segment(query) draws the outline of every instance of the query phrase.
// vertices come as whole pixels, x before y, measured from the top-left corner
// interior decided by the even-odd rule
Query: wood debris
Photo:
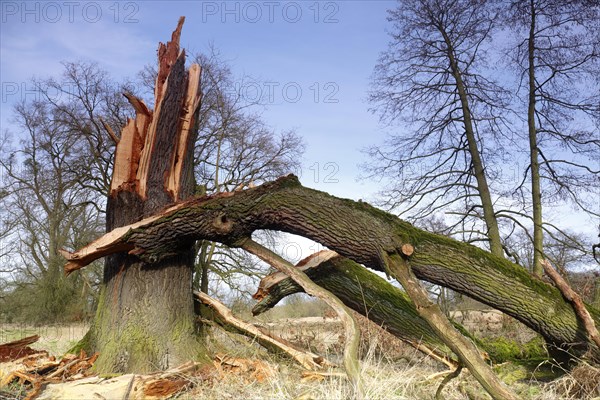
[[[264,361],[232,357],[224,354],[219,354],[214,358],[213,365],[201,367],[200,363],[190,361],[176,368],[145,375],[130,374],[107,378],[92,375],[91,368],[98,357],[98,353],[88,356],[83,350],[78,354],[68,354],[58,360],[44,351],[34,351],[36,353],[18,352],[14,349],[26,349],[28,345],[40,339],[35,336],[0,345],[4,355],[27,354],[17,359],[8,359],[8,355],[0,368],[0,391],[10,385],[22,387],[26,392],[26,399],[53,399],[126,398],[130,400],[143,399],[164,399],[173,397],[194,387],[199,383],[217,379],[222,380],[233,375],[240,376],[246,383],[263,382],[275,376],[277,369]]]
[[[218,373],[219,379],[223,379],[230,374],[234,374],[242,377],[248,384],[256,381],[261,382],[273,377],[276,375],[276,369],[264,361],[232,357],[224,354],[217,354],[215,357],[213,362]]]
[[[27,394],[27,398],[33,398],[38,395],[43,386],[49,383],[56,383],[69,381],[79,379],[89,375],[89,372],[99,353],[89,356],[82,350],[79,355],[69,354],[65,355],[61,360],[56,360],[54,356],[49,356],[46,351],[39,351],[39,352],[22,357],[5,364],[0,371],[0,388],[2,388],[15,383],[21,386],[30,388]],[[1,346],[14,345],[15,342],[12,342]]]
[[[34,343],[39,340],[39,335],[34,335],[0,345],[0,362],[7,362],[16,360],[26,356],[44,353],[43,351],[33,349],[28,346]]]
[[[305,383],[312,382],[319,382],[323,381],[328,378],[339,378],[346,379],[347,377],[346,373],[331,372],[309,371],[303,371],[301,377],[301,382]]]

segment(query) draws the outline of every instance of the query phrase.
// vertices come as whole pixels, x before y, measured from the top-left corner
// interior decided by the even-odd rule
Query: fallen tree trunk
[[[324,250],[308,257],[298,263],[296,267],[301,270],[316,283],[337,296],[346,306],[371,320],[393,335],[433,358],[445,364],[452,369],[456,369],[458,365],[456,355],[443,343],[425,320],[419,316],[417,310],[405,292],[351,260],[340,256],[331,250]],[[252,297],[258,301],[252,309],[253,316],[262,314],[276,305],[284,298],[296,293],[303,292],[302,288],[282,272],[275,272],[261,279],[257,292]],[[493,341],[481,341],[469,334],[463,326],[455,322],[454,326],[476,344],[480,350],[494,363],[501,363],[512,357],[516,359],[522,357],[519,348],[512,355],[504,352],[498,356],[498,350]]]
[[[390,333],[421,351],[453,368],[457,368],[457,363],[452,352],[439,338],[424,319],[420,317],[412,302],[403,291],[351,260],[340,256],[329,249],[314,254],[301,261],[297,267],[316,283],[334,294],[348,307],[381,326]],[[253,315],[258,315],[273,307],[286,296],[303,291],[301,287],[290,278],[278,271],[262,279],[256,294],[252,297],[259,301],[252,309]]]
[[[68,272],[75,270],[98,258],[115,252],[128,251],[148,262],[156,262],[177,254],[179,246],[200,239],[219,241],[234,247],[241,245],[255,230],[264,229],[278,230],[310,238],[346,257],[375,270],[386,271],[384,256],[388,254],[402,254],[403,245],[410,244],[415,251],[410,257],[411,267],[417,277],[455,290],[512,316],[543,336],[551,344],[560,348],[581,351],[592,350],[595,357],[600,358],[600,349],[589,341],[587,333],[580,324],[574,311],[556,288],[532,276],[521,267],[474,246],[418,229],[410,224],[365,203],[337,198],[319,191],[302,187],[296,177],[288,176],[258,187],[238,192],[199,198],[178,204],[131,227],[125,227],[107,234],[77,252],[66,255],[68,262],[64,269]],[[588,310],[596,322],[600,324],[600,312],[589,305]]]

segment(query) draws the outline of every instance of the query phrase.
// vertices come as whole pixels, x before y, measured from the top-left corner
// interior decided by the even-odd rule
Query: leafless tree
[[[83,238],[96,236],[101,230],[101,218],[91,203],[84,189],[79,186],[76,174],[69,172],[71,164],[84,154],[81,142],[77,136],[66,130],[47,103],[35,102],[17,106],[16,110],[19,126],[27,136],[22,140],[20,149],[2,160],[1,164],[11,185],[6,204],[10,220],[14,223],[19,261],[17,265],[18,286],[33,286],[40,302],[28,302],[39,311],[34,317],[45,317],[51,320],[64,314],[64,309],[70,306],[81,283],[81,277],[65,278],[61,267],[62,259],[57,250],[64,247],[74,248],[78,243],[73,242],[73,234],[84,233]]]
[[[97,65],[83,62],[64,63],[64,73],[58,78],[32,81],[36,88],[36,99],[18,104],[14,111],[16,127],[13,136],[21,138],[15,147],[3,146],[0,168],[5,179],[3,192],[4,226],[9,224],[13,229],[11,238],[18,258],[10,267],[10,283],[13,289],[13,305],[18,304],[23,308],[15,311],[27,318],[42,318],[48,320],[82,316],[89,311],[95,294],[95,286],[99,280],[99,268],[92,268],[89,273],[65,278],[61,266],[63,258],[57,253],[59,248],[76,248],[97,236],[104,226],[104,195],[110,183],[113,143],[105,127],[118,127],[128,117],[119,93],[121,87],[113,83]],[[41,301],[35,302],[18,300],[29,296],[34,292]]]
[[[440,0],[412,0],[400,2],[396,9],[389,11],[388,19],[393,25],[389,47],[381,56],[375,69],[370,100],[384,123],[391,126],[396,123],[399,131],[388,138],[384,145],[370,148],[368,152],[376,163],[365,167],[370,176],[390,178],[384,194],[388,208],[399,208],[402,213],[414,219],[426,217],[442,210],[452,210],[461,214],[458,226],[474,240],[487,240],[494,255],[502,256],[503,252],[490,184],[490,171],[487,167],[499,147],[494,145],[505,123],[501,112],[507,101],[507,92],[481,72],[486,68],[484,46],[494,28],[496,13],[487,1],[473,0],[444,1]],[[484,221],[483,230],[477,222],[472,227],[464,228],[467,220]]]
[[[544,231],[560,234],[552,225],[545,223],[542,211],[543,204],[567,201],[596,218],[600,215],[597,199],[600,194],[598,190],[598,155],[600,151],[600,132],[596,123],[600,115],[600,29],[598,22],[600,15],[600,5],[595,1],[580,0],[567,2],[555,0],[511,1],[508,16],[508,23],[518,40],[513,59],[519,73],[518,93],[526,110],[527,134],[529,164],[523,181],[517,188],[518,195],[526,201],[525,207],[533,222],[532,240],[534,249],[533,271],[537,276],[543,273],[541,262],[545,256],[544,249]],[[526,188],[526,180],[530,185],[530,192]]]

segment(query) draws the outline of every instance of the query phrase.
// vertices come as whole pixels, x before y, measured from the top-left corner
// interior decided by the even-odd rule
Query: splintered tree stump
[[[100,356],[94,366],[97,372],[142,373],[158,369],[167,369],[192,359],[208,361],[195,334],[195,319],[192,294],[193,240],[180,240],[168,246],[175,250],[171,256],[156,262],[150,260],[142,261],[132,253],[121,252],[107,256],[97,312],[93,325],[81,345],[88,351],[100,351]],[[112,232],[156,213],[167,205],[190,197],[194,191],[193,152],[200,99],[200,66],[195,64],[185,70],[185,52],[179,49],[179,41],[184,20],[182,16],[168,44],[159,43],[158,52],[158,74],[154,95],[155,110],[150,110],[142,100],[128,93],[124,94],[135,111],[135,118],[128,121],[117,138],[115,132],[109,133],[117,141],[113,174],[108,196],[106,232]]]

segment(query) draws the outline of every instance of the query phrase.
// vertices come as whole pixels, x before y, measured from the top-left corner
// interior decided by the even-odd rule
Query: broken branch
[[[358,359],[358,353],[360,341],[360,331],[357,322],[341,301],[330,292],[317,285],[313,282],[301,271],[297,269],[290,263],[279,256],[270,250],[251,239],[246,239],[241,243],[240,247],[250,253],[255,255],[280,271],[288,275],[304,289],[306,293],[321,299],[336,311],[345,328],[345,338],[343,359],[343,363],[348,377],[354,388],[354,393],[356,398],[363,398],[363,392]]]
[[[323,250],[309,256],[298,263],[295,268],[304,272],[315,283],[333,293],[349,308],[366,317],[393,335],[433,358],[445,364],[455,370],[458,365],[451,350],[442,342],[424,319],[420,317],[414,305],[403,291],[349,259],[342,257],[330,250]],[[286,296],[303,291],[301,287],[286,275],[281,272],[275,272],[261,279],[257,293],[252,297],[259,301],[252,309],[254,315],[260,314],[273,307]]]
[[[238,333],[256,340],[264,347],[286,355],[294,359],[301,365],[308,370],[312,370],[323,367],[323,365],[330,364],[322,357],[307,351],[302,350],[281,338],[276,337],[262,330],[254,325],[241,320],[235,317],[230,310],[222,303],[204,293],[195,291],[194,296],[204,304],[209,306],[216,314],[215,319],[218,324],[226,328],[231,327]]]
[[[575,311],[581,320],[592,341],[600,348],[600,335],[590,314],[587,310],[583,301],[580,296],[576,293],[562,277],[552,266],[548,260],[542,260],[542,265],[546,274],[550,277],[567,301],[571,303]]]
[[[466,366],[477,380],[495,400],[517,400],[517,396],[507,388],[494,373],[491,368],[480,355],[478,350],[473,343],[466,339],[462,334],[457,331],[443,314],[439,307],[429,299],[427,291],[421,285],[413,273],[408,262],[397,254],[384,254],[383,258],[388,265],[388,269],[401,284],[415,305],[418,312],[428,322],[431,327],[444,342],[459,358],[462,365]]]

